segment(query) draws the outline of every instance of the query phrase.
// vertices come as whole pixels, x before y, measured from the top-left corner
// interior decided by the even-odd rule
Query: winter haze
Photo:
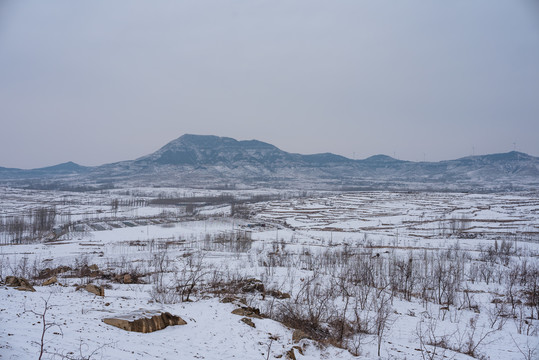
[[[294,360],[531,360],[539,357],[539,1],[523,0],[382,1],[374,0],[228,0],[140,1],[0,0],[0,303],[0,359],[115,360],[119,359]]]
[[[476,154],[518,151],[539,156],[539,7],[535,1],[455,1],[448,2],[310,1],[178,1],[142,2],[3,1],[0,5],[0,116],[3,125],[0,134],[0,167],[34,168],[71,161],[90,166],[144,156],[184,133],[208,134],[266,141],[288,152],[308,153],[331,152],[359,160],[378,153],[413,161],[438,161]]]

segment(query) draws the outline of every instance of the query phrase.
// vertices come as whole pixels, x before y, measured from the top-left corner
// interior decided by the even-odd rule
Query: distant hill
[[[195,135],[186,134],[170,142],[155,152],[137,159],[92,167],[86,167],[70,162],[49,167],[30,170],[0,168],[0,183],[12,186],[74,188],[97,188],[107,186],[163,186],[225,188],[242,187],[272,187],[343,190],[410,190],[485,191],[529,190],[539,190],[539,158],[515,151],[507,153],[465,157],[460,159],[437,162],[419,162],[403,161],[384,155],[375,155],[363,160],[355,160],[329,153],[306,155],[289,153],[267,143],[255,140],[241,141],[226,137]]]

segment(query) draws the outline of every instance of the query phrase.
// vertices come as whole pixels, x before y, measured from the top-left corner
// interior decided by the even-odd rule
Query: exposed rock
[[[256,327],[253,321],[249,318],[242,318],[241,321],[250,326],[254,328],[256,328]]]
[[[52,269],[48,268],[41,270],[37,278],[40,279],[46,279],[64,272],[71,271],[72,269],[68,266],[59,266],[58,268]]]
[[[153,311],[140,310],[126,315],[114,318],[107,318],[103,319],[104,323],[114,326],[127,331],[146,333],[157,331],[163,329],[168,326],[181,325],[187,324],[181,317],[173,315],[167,312],[162,313]]]
[[[20,286],[15,288],[16,290],[23,291],[27,291],[34,292],[36,291],[33,286],[29,285],[23,285],[25,286]]]
[[[99,269],[97,265],[93,264],[94,265],[86,266],[88,265],[83,265],[80,269],[80,276],[87,277],[99,277],[103,275],[103,274]]]
[[[135,274],[126,273],[116,274],[111,274],[103,273],[102,278],[111,280],[111,281],[124,284],[128,284],[141,283],[140,279],[139,281],[139,276]]]
[[[40,271],[37,277],[38,279],[42,279],[49,278],[55,275],[54,272],[54,270],[49,268],[45,268]]]
[[[43,282],[43,286],[47,286],[57,283],[57,277],[55,276],[53,276],[47,280]]]
[[[27,279],[23,278],[24,277],[7,276],[5,279],[5,284],[12,287],[19,286],[27,285],[29,286],[30,284]]]
[[[267,294],[274,297],[278,299],[288,299],[291,297],[289,293],[284,293],[280,291],[276,290],[271,290],[266,293]]]
[[[293,332],[292,336],[292,340],[297,343],[303,339],[310,339],[310,336],[302,330],[297,329]]]
[[[259,280],[254,278],[249,278],[251,279],[246,279],[242,287],[242,291],[245,292],[251,293],[256,291],[261,292],[265,292],[265,288],[263,283]]]
[[[286,355],[286,359],[291,360],[296,360],[295,354],[294,352],[294,348],[292,348],[288,351],[287,351],[285,355]]]
[[[102,286],[98,286],[93,284],[89,284],[85,286],[84,289],[98,296],[104,296],[104,289]]]
[[[222,303],[234,303],[239,305],[237,306],[242,306],[238,304],[248,305],[247,304],[246,299],[233,296],[226,296],[219,301]]]
[[[261,319],[263,318],[260,314],[260,313],[259,309],[254,308],[250,307],[242,307],[232,311],[232,314],[249,317]]]
[[[5,283],[7,286],[14,287],[17,289],[15,290],[24,291],[29,291],[34,292],[36,291],[26,278],[21,277],[9,276],[8,276],[5,279]]]

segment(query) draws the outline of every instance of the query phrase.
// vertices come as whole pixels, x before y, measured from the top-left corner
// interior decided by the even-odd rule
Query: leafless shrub
[[[455,295],[459,281],[459,272],[458,263],[456,263],[441,254],[436,259],[432,274],[431,275],[434,299],[439,305],[449,305],[454,304]]]
[[[112,345],[114,342],[104,344],[93,349],[92,349],[81,339],[79,342],[78,355],[73,351],[69,351],[65,350],[57,351],[51,354],[53,360],[57,358],[64,360],[89,360],[96,359],[99,354],[102,359],[102,350],[107,347]]]
[[[502,330],[510,315],[509,309],[508,311],[507,306],[503,301],[499,302],[495,301],[493,306],[488,306],[486,312],[489,326],[492,329]]]
[[[150,266],[153,270],[151,277],[152,287],[150,293],[150,298],[154,301],[161,303],[174,303],[178,302],[178,296],[175,292],[171,291],[172,283],[165,278],[169,272],[172,271],[171,266],[171,262],[167,254],[166,249],[152,254],[152,258],[150,260]]]
[[[513,310],[513,320],[518,334],[523,334],[529,336],[533,331],[533,321],[528,319],[526,315],[526,311],[527,307],[519,301],[515,308]]]
[[[438,320],[430,316],[423,318],[417,323],[416,330],[416,335],[419,341],[421,353],[423,359],[433,360],[437,358],[441,359],[445,358],[445,353],[449,347],[449,338],[452,336],[446,334],[442,335],[438,335]]]
[[[57,327],[61,333],[62,330],[58,323],[54,323],[49,322],[47,316],[47,312],[53,307],[49,303],[50,295],[48,299],[42,299],[44,302],[44,307],[42,311],[38,312],[34,310],[25,310],[28,312],[33,314],[37,316],[41,319],[42,327],[41,336],[39,342],[33,340],[33,343],[39,345],[39,355],[38,359],[41,360],[43,356],[46,352],[45,345],[45,337],[47,332],[50,328]]]
[[[461,292],[460,304],[459,309],[460,310],[464,309],[471,310],[478,313],[480,311],[479,309],[479,305],[475,300],[473,292],[468,285],[469,284],[466,284],[466,288]]]
[[[487,262],[479,265],[479,269],[480,279],[486,283],[488,285],[492,280],[494,275],[494,271],[495,269],[493,263]]]
[[[506,266],[510,263],[511,257],[517,255],[518,250],[514,242],[509,240],[503,239],[500,245],[496,239],[494,244],[490,246],[486,247],[479,247],[480,252],[479,259],[482,261],[489,263],[497,263]]]
[[[333,298],[334,298],[333,284],[322,284],[316,276],[304,279],[302,286],[296,296],[280,304],[275,315],[277,320],[292,328],[299,329],[310,335],[313,339],[320,340],[326,340],[330,338],[330,331],[327,325],[333,320],[334,308]]]
[[[381,345],[386,328],[387,329],[389,318],[391,313],[390,300],[389,296],[383,291],[380,291],[377,295],[373,297],[373,303],[375,314],[374,323],[374,327],[377,338],[377,353],[380,357]]]
[[[537,358],[536,356],[538,351],[537,351],[539,347],[539,342],[535,341],[531,345],[528,337],[526,340],[526,345],[524,346],[519,346],[512,335],[510,333],[511,339],[512,337],[513,342],[519,351],[523,356],[524,360],[532,360]]]
[[[190,297],[202,281],[205,276],[209,273],[209,269],[203,264],[204,257],[202,253],[198,252],[181,258],[179,261],[179,265],[178,270],[174,272],[174,291],[179,295],[181,302],[190,301]]]
[[[404,300],[411,301],[412,294],[415,286],[416,277],[414,273],[414,266],[412,253],[410,252],[407,259],[395,259],[395,271],[393,275],[392,273],[391,279],[394,279],[394,284],[396,284],[396,289],[404,295]]]
[[[442,236],[442,237],[457,236],[469,229],[471,221],[470,217],[466,214],[462,214],[461,216],[454,216],[448,219],[448,218],[444,216],[439,218],[438,223],[438,234]]]
[[[478,329],[477,322],[478,316],[476,315],[470,319],[462,333],[459,332],[456,338],[456,343],[450,348],[453,350],[467,355],[476,358],[483,359],[487,358],[479,352],[479,347],[485,343],[488,337],[490,337],[497,329],[486,330],[483,328]]]
[[[530,308],[531,312],[531,319],[539,320],[539,265],[536,264],[532,266],[523,267],[526,269],[526,273],[522,275],[523,281],[520,282],[523,283],[523,292],[525,297],[526,303]],[[523,261],[523,266],[525,263]]]

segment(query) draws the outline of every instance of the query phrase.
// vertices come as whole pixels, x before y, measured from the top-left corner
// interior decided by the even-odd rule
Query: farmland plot
[[[202,204],[188,213],[177,205],[151,206],[157,194],[139,189],[112,194],[60,194],[53,192],[23,192],[5,189],[1,212],[6,216],[52,203],[56,209],[56,226],[71,222],[66,231],[49,238],[28,229],[25,240],[14,244],[6,234],[0,250],[0,276],[6,284],[8,276],[24,277],[31,282],[36,292],[24,292],[5,285],[0,288],[0,357],[8,358],[69,358],[104,358],[269,359],[294,355],[297,359],[395,358],[400,359],[533,359],[539,355],[539,194],[483,194],[371,192],[327,194],[298,198],[287,194],[280,200],[241,203],[241,212],[234,203]],[[188,323],[148,334],[127,332],[103,323],[103,319],[141,309],[168,312],[182,317]],[[90,283],[104,287],[104,297],[83,290]],[[124,206],[111,207],[111,195],[125,201]],[[247,195],[243,192],[227,192],[237,199]],[[43,285],[55,275],[56,284]],[[139,202],[128,202],[134,192]],[[75,196],[70,203],[65,196]]]

